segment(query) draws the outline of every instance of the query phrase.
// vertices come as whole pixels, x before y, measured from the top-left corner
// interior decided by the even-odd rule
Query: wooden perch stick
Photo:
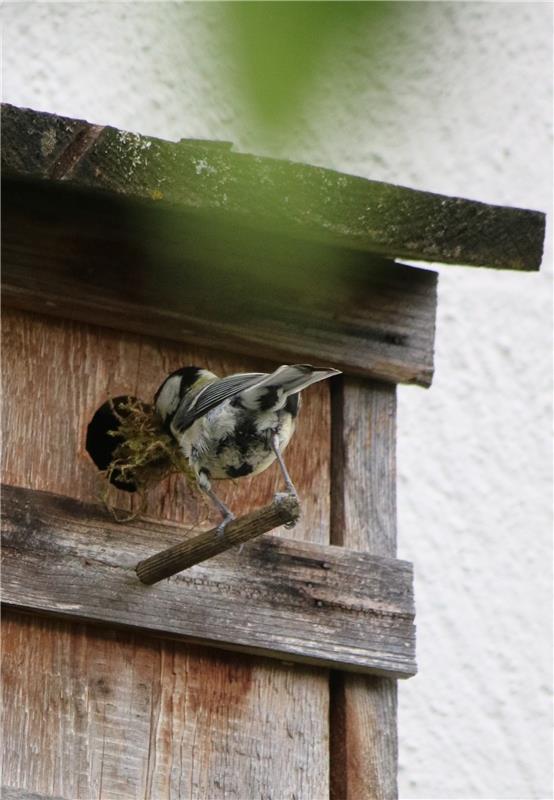
[[[136,567],[136,572],[140,580],[146,584],[153,584],[218,554],[232,547],[246,542],[285,524],[294,524],[300,516],[300,509],[297,497],[286,495],[271,504],[230,522],[226,527],[223,535],[219,535],[217,527],[201,533],[193,538],[175,545],[139,562]]]

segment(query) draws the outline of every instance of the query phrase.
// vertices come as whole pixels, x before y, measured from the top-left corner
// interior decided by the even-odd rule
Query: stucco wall
[[[435,379],[432,389],[399,388],[399,503],[400,555],[415,563],[420,675],[400,687],[400,782],[402,798],[548,798],[552,796],[550,684],[551,668],[551,375],[552,249],[550,243],[539,275],[441,267]],[[295,123],[295,137],[274,153],[365,176],[454,195],[551,211],[551,5],[535,3],[450,3],[414,4],[408,25],[384,31],[381,50],[370,61],[363,27],[320,75],[321,82]],[[120,3],[8,3],[4,10],[4,100],[167,138],[196,137],[233,140],[243,151],[261,147],[240,124],[242,115],[222,79],[216,7],[211,4]],[[341,91],[333,91],[332,74],[340,74]]]

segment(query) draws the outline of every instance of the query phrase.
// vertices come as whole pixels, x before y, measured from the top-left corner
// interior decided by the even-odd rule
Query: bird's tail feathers
[[[248,407],[255,403],[263,402],[263,398],[267,397],[268,405],[273,408],[281,407],[286,402],[286,398],[290,395],[298,393],[312,384],[341,373],[340,371],[332,368],[320,368],[307,365],[283,365],[272,373],[267,375],[252,387],[241,392],[241,397]],[[275,402],[270,404],[270,399],[273,394],[275,398]]]

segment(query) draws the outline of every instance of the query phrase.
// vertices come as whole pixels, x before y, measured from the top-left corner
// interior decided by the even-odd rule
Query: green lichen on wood
[[[162,200],[185,211],[211,214],[216,235],[218,214],[243,225],[285,233],[307,240],[392,258],[406,258],[463,265],[535,271],[541,264],[545,229],[545,215],[540,212],[486,204],[373,181],[314,166],[232,152],[229,143],[198,140],[167,141],[10,106],[3,106],[3,165],[8,174],[60,180],[77,188],[112,192],[130,199]]]

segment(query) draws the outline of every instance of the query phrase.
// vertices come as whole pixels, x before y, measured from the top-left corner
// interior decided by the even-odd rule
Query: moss
[[[112,458],[106,469],[102,472],[108,483],[102,493],[102,500],[115,518],[119,521],[126,521],[136,518],[144,510],[148,491],[172,474],[179,474],[184,476],[191,489],[197,490],[196,477],[187,460],[175,441],[163,428],[161,421],[153,407],[133,398],[129,398],[116,404],[113,399],[109,399],[110,410],[118,423],[117,428],[108,431],[107,435],[120,440],[113,451]],[[136,490],[139,494],[141,501],[139,508],[129,515],[122,518],[108,497],[109,484],[128,484],[131,491]]]

